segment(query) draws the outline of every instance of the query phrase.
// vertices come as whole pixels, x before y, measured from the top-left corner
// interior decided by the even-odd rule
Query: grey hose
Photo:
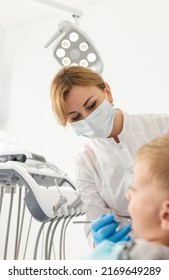
[[[6,260],[7,256],[8,243],[9,235],[10,225],[12,212],[13,200],[14,191],[14,187],[12,187],[11,190],[11,196],[9,210],[8,221],[7,226],[7,230],[5,244],[4,256],[4,260]]]
[[[21,201],[22,188],[20,187],[19,186],[19,191],[18,206],[18,211],[17,220],[16,231],[15,244],[14,259],[15,261],[18,257],[18,241],[19,229],[20,217]]]

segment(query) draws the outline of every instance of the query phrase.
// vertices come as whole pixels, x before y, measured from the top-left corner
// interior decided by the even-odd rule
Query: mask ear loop
[[[109,99],[109,95],[107,93],[107,88],[105,86],[104,91],[105,98],[114,108],[113,99],[111,100]]]
[[[111,91],[109,84],[105,82],[105,85],[104,92],[106,96],[107,101],[111,104],[113,105],[113,99]]]
[[[105,85],[104,91],[104,95],[105,99],[109,102],[107,91],[106,87]]]

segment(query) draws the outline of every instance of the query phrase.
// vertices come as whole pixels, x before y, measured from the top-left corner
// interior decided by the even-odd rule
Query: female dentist
[[[84,149],[77,157],[75,161],[77,186],[82,198],[86,214],[87,220],[93,220],[97,219],[90,230],[90,224],[85,224],[85,233],[88,238],[91,245],[97,244],[106,239],[116,242],[121,240],[128,239],[127,235],[130,230],[130,225],[122,228],[120,233],[117,237],[116,229],[120,223],[115,222],[115,216],[118,221],[123,221],[123,224],[128,223],[129,215],[127,208],[128,203],[125,194],[131,184],[133,172],[133,163],[136,152],[140,146],[158,136],[169,132],[169,116],[165,114],[150,114],[130,115],[113,105],[113,97],[109,86],[98,73],[90,69],[79,66],[68,66],[61,69],[54,78],[51,85],[51,98],[53,110],[60,124],[64,126],[70,125],[75,133],[88,138],[88,142],[84,144]],[[113,213],[109,215],[103,215],[103,214]]]

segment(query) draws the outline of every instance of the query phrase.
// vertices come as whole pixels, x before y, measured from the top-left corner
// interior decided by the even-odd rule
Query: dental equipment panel
[[[47,163],[44,157],[31,153],[25,152],[27,153],[20,153],[0,154],[0,186],[12,186],[17,184],[19,186],[26,186],[27,190],[26,194],[24,198],[25,203],[31,214],[35,219],[41,222],[46,222],[50,221],[54,219],[63,218],[74,215],[79,215],[84,214],[82,202],[79,194],[76,190],[74,182],[63,172],[53,164]]]

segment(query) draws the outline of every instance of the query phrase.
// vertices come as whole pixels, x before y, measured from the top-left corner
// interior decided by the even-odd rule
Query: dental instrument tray
[[[14,187],[17,185],[19,187],[26,187],[26,194],[24,198],[25,203],[29,211],[33,217],[37,220],[41,222],[46,222],[50,221],[54,219],[62,218],[70,216],[76,216],[84,214],[83,206],[80,195],[76,189],[75,184],[71,178],[66,174],[52,163],[46,162],[45,158],[36,154],[28,152],[13,152],[8,154],[9,153],[0,154],[0,187],[11,186],[9,187]]]

